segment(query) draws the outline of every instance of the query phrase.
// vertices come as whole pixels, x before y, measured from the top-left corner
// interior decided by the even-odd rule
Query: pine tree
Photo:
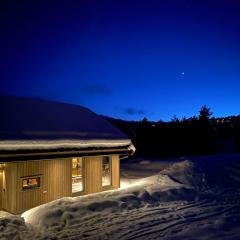
[[[205,105],[203,105],[200,110],[199,113],[199,120],[205,121],[209,121],[210,117],[212,116],[213,112],[210,111],[210,108]]]

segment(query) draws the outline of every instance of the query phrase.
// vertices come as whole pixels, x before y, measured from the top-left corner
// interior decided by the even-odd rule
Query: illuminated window
[[[38,177],[31,177],[23,178],[22,181],[22,190],[24,190],[36,188],[40,188],[40,176],[36,176]]]
[[[72,161],[72,192],[79,192],[84,190],[84,170],[83,172],[84,166],[84,162],[83,158],[73,158]]]
[[[103,187],[108,186],[112,185],[111,184],[111,178],[112,174],[111,167],[111,157],[107,156],[104,156],[102,160],[102,185]]]

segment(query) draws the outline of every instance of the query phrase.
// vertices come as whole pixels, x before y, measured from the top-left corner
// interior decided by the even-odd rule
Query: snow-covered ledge
[[[67,140],[12,140],[0,141],[0,150],[40,150],[49,149],[70,148],[80,148],[78,149],[87,148],[102,148],[125,147],[134,152],[135,152],[135,147],[132,145],[131,140],[69,140],[65,139]]]

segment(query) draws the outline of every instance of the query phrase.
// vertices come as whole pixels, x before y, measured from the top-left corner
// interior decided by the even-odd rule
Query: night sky
[[[199,108],[205,104],[209,106],[216,116],[240,115],[240,1],[224,0],[209,1],[199,0],[162,0],[130,1],[119,0],[106,1],[102,0],[58,1],[37,1],[1,1],[0,12],[1,21],[0,88],[0,94],[27,96],[54,100],[77,104],[88,107],[97,113],[117,118],[132,120],[138,120],[146,117],[151,120],[170,120],[174,114],[178,117],[198,115]]]

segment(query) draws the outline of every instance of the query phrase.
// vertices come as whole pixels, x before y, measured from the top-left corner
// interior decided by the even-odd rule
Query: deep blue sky
[[[152,120],[170,120],[174,113],[178,117],[197,115],[200,108],[203,104],[207,104],[211,109],[216,117],[240,113],[240,1],[224,0],[159,0],[133,1],[129,0],[95,1],[88,0],[72,1],[33,1],[6,1],[5,6],[1,0],[0,15],[1,19],[0,94],[4,94],[39,97],[83,105],[98,113],[118,118],[136,120],[145,117]]]

